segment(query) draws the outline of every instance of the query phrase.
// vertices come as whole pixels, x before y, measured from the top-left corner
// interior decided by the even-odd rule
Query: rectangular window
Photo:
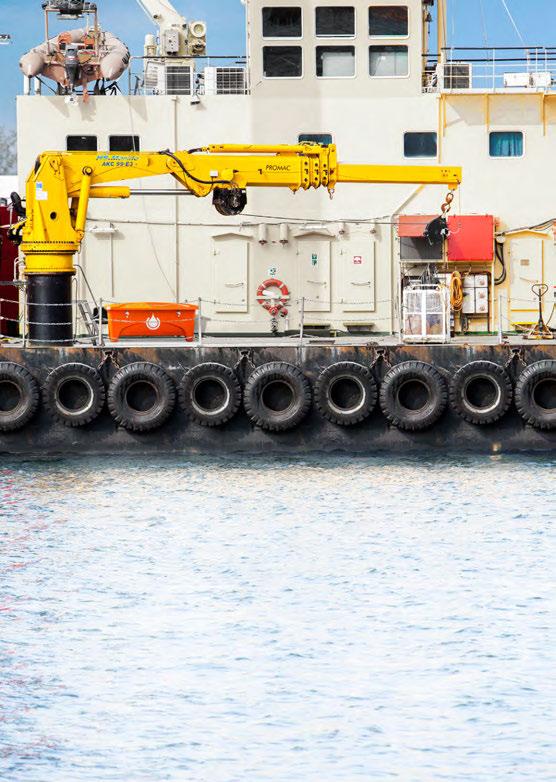
[[[67,136],[67,151],[98,151],[97,136]]]
[[[265,78],[298,78],[302,76],[302,48],[297,46],[265,46],[263,49],[263,70]]]
[[[319,134],[313,134],[308,133],[304,134],[299,134],[298,139],[298,143],[314,143],[319,144],[323,146],[330,146],[333,142],[333,138],[332,134],[323,133]]]
[[[262,9],[263,21],[263,37],[270,38],[302,38],[302,12],[300,7],[267,7]]]
[[[408,10],[407,6],[371,6],[369,9],[369,35],[373,37],[404,37],[408,35],[409,31],[409,27]]]
[[[522,157],[524,153],[524,137],[523,132],[517,131],[511,131],[509,132],[491,132],[489,140],[490,152],[490,156],[496,158]]]
[[[140,151],[140,143],[139,136],[127,135],[123,135],[119,136],[109,136],[109,150],[112,152],[128,152],[133,151],[137,152]]]
[[[316,71],[317,77],[338,78],[347,78],[355,76],[355,47],[351,46],[318,46],[316,49]]]
[[[404,156],[407,158],[435,158],[437,155],[437,132],[407,132],[404,136]]]
[[[409,72],[408,46],[384,45],[386,46],[373,46],[369,47],[369,69],[371,77],[395,77],[408,76]]]
[[[354,7],[334,6],[316,7],[316,37],[355,37],[355,11]]]

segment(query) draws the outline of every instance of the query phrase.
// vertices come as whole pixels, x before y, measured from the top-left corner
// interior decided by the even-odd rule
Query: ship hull
[[[202,453],[224,455],[239,453],[267,455],[271,453],[305,454],[311,452],[340,452],[351,454],[442,452],[446,451],[491,454],[529,452],[547,453],[556,451],[556,431],[539,429],[525,422],[514,404],[498,422],[483,427],[469,423],[455,413],[450,405],[436,423],[424,431],[414,432],[404,431],[388,422],[379,406],[366,420],[353,426],[338,426],[325,419],[314,405],[302,422],[290,431],[271,432],[254,425],[241,407],[232,420],[220,427],[208,428],[191,420],[178,403],[169,418],[156,430],[148,432],[129,431],[116,423],[106,406],[94,422],[82,427],[71,428],[53,419],[42,397],[37,412],[31,421],[17,431],[0,432],[0,454],[27,457],[50,457],[101,454],[191,454]],[[371,369],[379,385],[389,370],[402,362],[417,361],[433,365],[448,381],[461,366],[473,361],[490,361],[506,368],[514,383],[525,366],[545,360],[556,361],[556,346],[527,344],[518,347],[505,345],[388,346],[364,345],[247,346],[209,345],[201,347],[129,347],[106,350],[102,348],[0,348],[0,362],[11,362],[26,367],[42,389],[51,371],[63,364],[82,363],[99,370],[107,387],[120,368],[136,362],[147,362],[162,368],[178,387],[188,369],[206,362],[215,362],[234,369],[243,385],[254,368],[273,362],[285,362],[300,368],[313,388],[320,373],[327,367],[339,362],[356,362]]]

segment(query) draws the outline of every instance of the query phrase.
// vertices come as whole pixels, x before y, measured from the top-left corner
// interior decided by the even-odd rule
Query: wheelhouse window
[[[263,37],[268,38],[302,38],[302,11],[300,7],[266,7],[262,9],[263,23]]]
[[[399,77],[408,76],[409,72],[409,68],[408,47],[397,45],[384,45],[382,46],[373,46],[369,47],[369,72],[372,77]]]
[[[317,77],[328,78],[347,78],[355,76],[355,47],[351,46],[318,46],[316,49],[316,73]]]
[[[302,48],[297,46],[265,46],[263,49],[263,71],[265,78],[298,78],[302,76]]]
[[[140,141],[139,136],[133,135],[118,135],[118,136],[109,136],[109,150],[112,152],[136,152],[140,151]]]
[[[404,134],[404,156],[407,158],[433,158],[437,157],[438,145],[437,132],[408,132]]]
[[[508,132],[491,132],[489,138],[490,156],[494,158],[502,158],[523,157],[524,153],[524,136],[523,132],[517,131],[510,131]]]
[[[332,134],[324,133],[317,134],[309,133],[304,134],[299,134],[298,139],[298,143],[312,143],[319,144],[323,146],[329,146],[333,144],[333,138]]]
[[[406,37],[409,33],[409,23],[408,10],[407,6],[371,6],[369,9],[369,35],[373,37]]]
[[[67,151],[98,151],[98,142],[96,136],[74,135],[76,136],[68,136],[66,146]]]
[[[354,7],[342,6],[322,6],[316,8],[316,37],[355,37],[355,11]]]

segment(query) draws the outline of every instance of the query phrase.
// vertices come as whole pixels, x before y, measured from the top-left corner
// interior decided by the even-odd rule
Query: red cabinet
[[[490,215],[464,215],[460,216],[451,216],[447,219],[450,233],[448,240],[448,261],[455,262],[491,262],[494,257],[494,217]]]

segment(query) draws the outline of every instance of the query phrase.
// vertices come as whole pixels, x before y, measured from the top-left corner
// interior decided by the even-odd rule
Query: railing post
[[[200,296],[198,299],[198,342],[199,346],[202,346],[203,338],[202,314],[202,299]]]
[[[103,335],[103,299],[99,297],[98,308],[98,344],[101,348],[104,344]]]
[[[305,303],[305,297],[302,297],[300,301],[300,345],[303,345],[304,335],[304,325]]]
[[[23,289],[23,314],[22,325],[23,347],[26,348],[27,346],[27,286],[28,285],[24,284]]]

